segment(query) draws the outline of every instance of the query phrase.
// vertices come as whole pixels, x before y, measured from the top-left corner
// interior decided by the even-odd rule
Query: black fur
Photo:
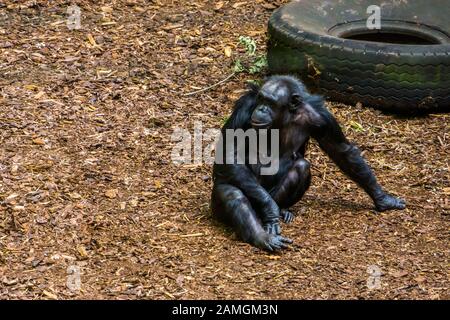
[[[370,168],[362,157],[358,149],[346,139],[337,121],[327,109],[321,96],[311,95],[300,81],[291,76],[275,76],[267,79],[261,87],[252,86],[236,103],[232,114],[222,129],[222,136],[225,137],[225,129],[250,129],[261,120],[272,119],[267,130],[280,129],[280,151],[278,172],[271,176],[260,175],[261,164],[249,165],[247,153],[245,164],[225,163],[215,163],[213,170],[212,210],[218,217],[231,224],[242,239],[258,247],[271,251],[284,248],[292,241],[281,236],[280,217],[287,221],[292,221],[292,216],[287,209],[299,201],[309,187],[311,178],[309,162],[304,159],[307,144],[310,137],[318,141],[319,145],[342,171],[366,191],[373,200],[378,210],[401,209],[405,208],[405,202],[390,195],[383,191]],[[224,153],[227,145],[223,144]]]

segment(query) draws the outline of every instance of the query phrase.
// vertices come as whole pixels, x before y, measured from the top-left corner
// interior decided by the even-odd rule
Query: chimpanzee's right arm
[[[265,230],[272,234],[278,234],[281,232],[279,226],[280,209],[277,204],[266,190],[261,186],[252,170],[244,164],[237,164],[236,157],[236,149],[235,147],[234,163],[227,163],[226,159],[223,159],[223,163],[214,165],[214,180],[220,179],[220,183],[225,183],[233,185],[241,190],[245,194],[257,211],[262,221]],[[239,129],[247,130],[251,127],[250,120],[252,113],[256,106],[256,100],[257,88],[253,88],[251,91],[241,97],[236,103],[233,113],[227,121],[222,129],[222,137],[225,142],[225,130],[230,129],[234,130]],[[222,144],[223,155],[226,155],[226,143]]]

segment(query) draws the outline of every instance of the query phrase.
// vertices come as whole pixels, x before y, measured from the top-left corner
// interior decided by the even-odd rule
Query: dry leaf
[[[48,291],[44,290],[43,293],[44,295],[51,299],[52,299],[56,300],[57,298],[58,297],[54,294]]]
[[[33,84],[28,84],[30,85],[25,85],[24,88],[28,90],[35,91],[39,90],[38,89],[38,86]]]
[[[13,164],[11,167],[11,172],[12,174],[16,174],[18,172],[19,166],[18,164]]]
[[[426,281],[426,278],[423,276],[420,275],[416,277],[415,276],[414,280],[419,283],[422,283]]]
[[[270,3],[263,3],[262,6],[263,7],[266,9],[270,10],[278,8],[276,6]]]
[[[81,258],[87,258],[88,256],[88,254],[84,246],[78,246],[77,250],[80,255]]]
[[[111,7],[106,6],[102,6],[101,9],[103,12],[107,13],[111,13],[113,12],[113,8]]]
[[[82,197],[79,193],[75,192],[71,193],[68,195],[73,199],[81,199]]]
[[[15,199],[20,195],[17,194],[12,194],[10,195],[4,199],[4,203],[10,204],[15,203]]]
[[[231,47],[228,46],[224,48],[224,53],[226,57],[231,57],[232,53],[232,51]]]
[[[180,28],[183,27],[183,24],[181,23],[177,24],[174,24],[168,25],[162,28],[163,30],[167,31]]]
[[[96,43],[94,38],[93,38],[92,34],[88,34],[87,37],[92,46],[97,46],[97,43]]]
[[[237,8],[241,6],[246,4],[248,2],[239,2],[232,5],[232,7],[236,9]]]
[[[45,141],[41,138],[36,138],[32,140],[34,144],[40,145],[44,145],[45,143]]]
[[[43,91],[41,91],[35,95],[34,98],[34,99],[38,100],[39,99],[46,94],[45,93],[44,91]]]
[[[392,276],[396,278],[400,278],[405,276],[408,275],[408,272],[404,270],[405,271],[396,271],[391,273]]]
[[[134,7],[134,10],[138,12],[142,13],[146,11],[146,9],[138,6]]]
[[[105,196],[111,199],[116,198],[118,194],[118,189],[110,189],[105,192]]]

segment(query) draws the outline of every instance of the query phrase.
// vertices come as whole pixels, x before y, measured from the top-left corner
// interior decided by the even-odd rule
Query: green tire
[[[269,23],[268,61],[270,74],[293,74],[299,76],[310,87],[315,87],[328,98],[347,103],[361,102],[365,105],[395,112],[435,112],[450,111],[450,7],[445,1],[435,0],[393,1],[388,5],[385,1],[363,0],[347,0],[335,1],[309,0],[307,1],[294,1],[276,10],[271,17]],[[367,26],[368,13],[366,8],[378,2],[381,9],[381,29],[369,30]]]

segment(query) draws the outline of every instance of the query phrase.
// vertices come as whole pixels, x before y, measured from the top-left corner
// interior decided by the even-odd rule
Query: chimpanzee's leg
[[[255,212],[250,203],[241,190],[231,185],[225,184],[220,184],[214,187],[212,195],[212,209],[219,219],[231,225],[241,238],[245,241],[251,241],[252,235],[264,232],[261,223],[257,217]]]
[[[285,222],[292,222],[294,216],[287,209],[299,201],[303,196],[309,187],[311,181],[310,166],[309,162],[302,158],[300,158],[295,161],[293,166],[289,170],[286,175],[274,189],[270,193],[273,198],[281,209],[281,213],[282,217]]]
[[[244,241],[254,245],[257,247],[271,251],[281,249],[287,247],[286,243],[291,243],[292,241],[281,236],[268,234],[263,228],[261,223],[256,214],[250,202],[240,189],[228,184],[219,184],[214,186],[212,193],[212,211],[220,219],[230,224],[233,228]]]

